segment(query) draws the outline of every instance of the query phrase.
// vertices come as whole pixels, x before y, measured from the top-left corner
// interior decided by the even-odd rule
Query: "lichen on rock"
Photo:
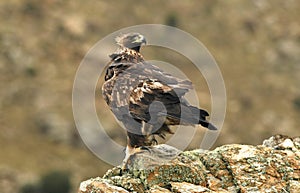
[[[210,151],[197,150],[180,152],[172,147],[165,145],[161,145],[143,153],[135,155],[126,172],[121,172],[121,167],[116,167],[109,170],[101,179],[99,177],[82,182],[79,189],[79,193],[118,192],[143,192],[148,193],[171,192],[300,192],[300,163],[299,138],[290,138],[286,136],[276,135],[264,141],[263,145],[256,146],[235,144],[222,146]],[[163,151],[168,152],[167,156],[163,156]]]

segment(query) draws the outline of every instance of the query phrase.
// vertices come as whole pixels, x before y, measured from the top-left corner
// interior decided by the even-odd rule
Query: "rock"
[[[81,183],[80,186],[80,192],[85,193],[93,192],[94,193],[103,193],[101,192],[110,193],[117,192],[124,193],[128,193],[128,191],[123,188],[113,185],[109,184],[108,182],[100,178],[94,178],[96,179],[91,179]]]
[[[255,146],[235,144],[221,146],[211,151],[195,150],[182,152],[178,151],[172,147],[165,145],[155,146],[144,152],[133,156],[127,171],[121,171],[120,167],[111,168],[102,178],[99,177],[82,182],[79,189],[79,193],[122,192],[142,192],[149,193],[172,192],[180,193],[187,192],[195,193],[206,192],[266,192],[300,192],[300,161],[299,138],[292,138],[281,135],[276,135],[264,141],[262,145]]]
[[[208,192],[214,192],[205,187],[198,185],[191,184],[186,182],[170,182],[172,188],[172,192],[184,193],[189,192],[195,193]]]

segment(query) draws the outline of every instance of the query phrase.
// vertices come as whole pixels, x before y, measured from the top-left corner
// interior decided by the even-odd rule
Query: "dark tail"
[[[212,124],[207,121],[206,118],[209,114],[208,112],[202,109],[198,109],[197,107],[191,106],[185,106],[183,104],[181,109],[183,110],[182,115],[183,115],[181,118],[188,123],[193,124],[199,124],[203,126],[204,127],[208,128],[210,130],[217,130],[217,128]]]
[[[216,127],[212,124],[205,120],[205,121],[200,120],[199,123],[201,125],[204,127],[208,128],[210,130],[218,130],[217,127]]]

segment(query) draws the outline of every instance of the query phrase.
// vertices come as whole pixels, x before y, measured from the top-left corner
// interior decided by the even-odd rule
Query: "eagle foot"
[[[125,173],[129,171],[129,166],[132,165],[132,161],[133,162],[136,155],[139,154],[147,152],[147,153],[151,153],[152,151],[151,152],[152,147],[150,146],[142,146],[135,148],[131,148],[127,147],[126,150],[126,155],[124,159],[122,165],[120,174]]]

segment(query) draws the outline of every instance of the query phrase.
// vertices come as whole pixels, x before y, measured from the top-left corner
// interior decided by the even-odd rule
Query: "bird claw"
[[[150,153],[151,153],[151,146],[142,146],[138,148],[141,150],[143,150],[136,153],[142,153],[142,151],[146,150],[147,151]]]
[[[137,153],[138,154],[146,152],[151,153],[152,151],[151,152],[152,147],[150,146],[141,146],[137,148],[134,148],[132,152],[129,153],[131,154],[126,155],[125,159],[123,161],[121,168],[120,174],[128,173],[129,169],[129,167],[132,163],[134,161],[134,157]]]

